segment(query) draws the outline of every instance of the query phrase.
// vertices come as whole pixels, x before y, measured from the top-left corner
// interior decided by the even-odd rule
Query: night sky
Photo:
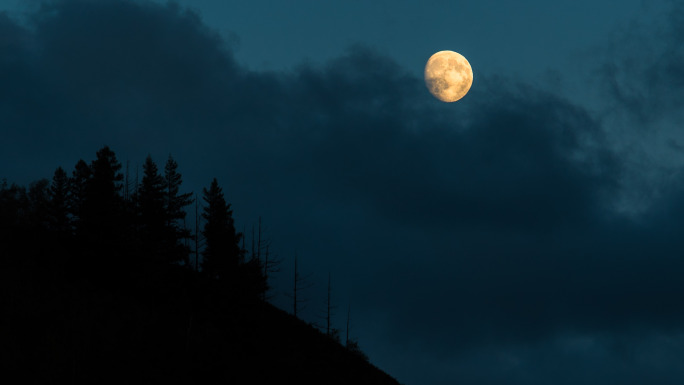
[[[308,300],[302,319],[322,324],[329,271],[337,310],[334,327],[342,329],[351,305],[351,334],[376,365],[407,385],[470,384],[681,384],[684,380],[684,61],[684,4],[677,1],[540,0],[500,1],[252,1],[188,0],[175,3],[136,1],[0,1],[0,124],[0,177],[23,185],[50,176],[59,165],[70,173],[79,158],[91,161],[99,148],[108,144],[133,173],[149,153],[159,165],[173,154],[184,177],[183,191],[199,192],[216,176],[232,206],[237,227],[249,232],[260,216],[272,251],[282,259],[281,272],[273,278],[273,304],[289,310],[294,254],[312,286],[301,295]],[[423,82],[423,66],[431,54],[444,49],[462,53],[472,65],[475,79],[468,96],[455,103],[442,103],[430,95]]]

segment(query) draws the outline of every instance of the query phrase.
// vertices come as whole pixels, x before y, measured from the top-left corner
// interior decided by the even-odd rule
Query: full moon
[[[473,81],[473,74],[471,66],[464,56],[452,51],[445,50],[436,53],[431,56],[427,62],[424,73],[426,86],[433,95],[438,99],[444,102],[454,102],[462,98],[468,93]]]

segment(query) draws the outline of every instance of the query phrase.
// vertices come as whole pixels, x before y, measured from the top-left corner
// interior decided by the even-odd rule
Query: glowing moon
[[[433,95],[438,99],[445,102],[454,102],[464,97],[471,87],[473,80],[473,74],[471,66],[464,56],[452,51],[441,51],[432,55],[427,62],[424,73],[426,86]]]

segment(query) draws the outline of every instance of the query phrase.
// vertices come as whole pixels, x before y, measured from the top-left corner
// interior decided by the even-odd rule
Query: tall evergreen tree
[[[96,226],[95,231],[104,230],[108,230],[114,223],[112,221],[120,211],[121,207],[122,198],[120,194],[122,187],[123,176],[120,171],[121,165],[116,158],[115,154],[107,145],[96,153],[96,159],[91,163],[90,168],[92,175],[86,186],[85,200],[81,217],[90,225]]]
[[[108,210],[114,207],[122,198],[120,194],[122,189],[123,174],[121,172],[122,167],[117,159],[115,153],[107,146],[105,146],[96,153],[96,159],[91,163],[92,177],[88,186],[89,193],[92,193],[94,200],[109,203]]]
[[[121,166],[114,153],[109,147],[105,146],[96,153],[96,159],[89,165],[82,160],[77,163],[70,182],[71,210],[78,218],[78,231],[84,235],[93,235],[105,232],[113,224],[112,220],[119,211],[122,199],[120,193],[123,176],[120,172]]]
[[[91,176],[86,182],[84,199],[79,210],[80,220],[79,233],[84,247],[85,267],[91,266],[91,269],[96,269],[95,274],[101,276],[113,276],[115,268],[123,265],[112,259],[123,257],[123,252],[127,246],[125,241],[128,230],[124,215],[123,204],[123,199],[120,193],[122,188],[123,175],[120,171],[122,167],[118,161],[115,154],[109,147],[105,146],[96,153],[96,159],[90,164]]]
[[[33,269],[52,261],[43,257],[48,254],[48,250],[54,250],[54,246],[51,238],[49,214],[50,205],[49,190],[50,181],[46,179],[42,179],[30,183],[27,195],[28,200],[27,221],[28,226],[21,235],[24,245],[24,256],[28,257],[26,262],[35,263]]]
[[[24,252],[26,246],[22,238],[28,228],[26,213],[28,210],[28,200],[25,188],[17,185],[13,183],[8,186],[7,181],[3,180],[0,184],[0,261],[5,267],[23,262],[16,256]]]
[[[72,177],[69,180],[68,209],[76,228],[77,233],[80,233],[80,229],[82,226],[81,215],[86,197],[86,192],[87,186],[92,176],[92,172],[89,165],[85,161],[81,159],[76,164],[72,173]]]
[[[230,206],[225,200],[223,192],[214,177],[209,189],[203,188],[203,198],[206,203],[202,216],[206,221],[202,233],[205,239],[206,245],[203,254],[202,269],[208,276],[223,280],[234,278],[239,263],[241,252],[240,241],[242,234],[236,232]]]
[[[50,182],[46,179],[42,179],[30,183],[28,191],[29,207],[29,220],[32,226],[37,230],[47,231],[49,228],[49,213],[50,205],[49,190]]]
[[[67,235],[71,231],[68,206],[69,194],[69,179],[66,172],[62,167],[58,167],[54,172],[51,184],[49,189],[50,201],[50,226],[52,230],[63,236]]]
[[[137,193],[138,208],[140,225],[140,235],[143,252],[155,262],[160,262],[165,259],[165,249],[164,245],[166,234],[166,219],[165,204],[164,181],[150,155],[148,155],[143,166],[143,177]]]
[[[179,193],[182,182],[182,175],[177,171],[178,165],[170,154],[166,163],[164,172],[165,194],[166,220],[166,226],[170,236],[170,243],[169,258],[171,262],[183,261],[188,264],[189,248],[181,242],[191,237],[190,231],[181,225],[186,216],[186,211],[183,209],[193,203],[192,193]]]

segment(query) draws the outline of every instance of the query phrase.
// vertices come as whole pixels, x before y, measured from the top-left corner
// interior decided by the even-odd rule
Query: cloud
[[[596,56],[600,58],[595,75],[589,82],[601,91],[597,94],[605,130],[614,153],[618,154],[625,166],[621,181],[623,193],[620,204],[625,212],[637,213],[645,211],[664,194],[668,194],[673,182],[681,177],[681,170],[684,165],[684,157],[679,149],[684,140],[681,128],[684,123],[682,104],[684,93],[684,72],[681,65],[684,55],[681,43],[684,33],[681,26],[684,19],[684,7],[676,2],[664,2],[658,14],[633,21],[623,28],[610,44],[601,47]]]
[[[681,108],[684,91],[684,70],[681,65],[684,55],[684,50],[680,43],[684,35],[684,6],[672,1],[666,11],[654,18],[641,22],[632,22],[619,38],[606,50],[607,55],[600,71],[603,78],[605,88],[612,100],[619,105],[618,110],[639,121],[646,128],[655,121],[662,119],[664,115],[676,114]]]

